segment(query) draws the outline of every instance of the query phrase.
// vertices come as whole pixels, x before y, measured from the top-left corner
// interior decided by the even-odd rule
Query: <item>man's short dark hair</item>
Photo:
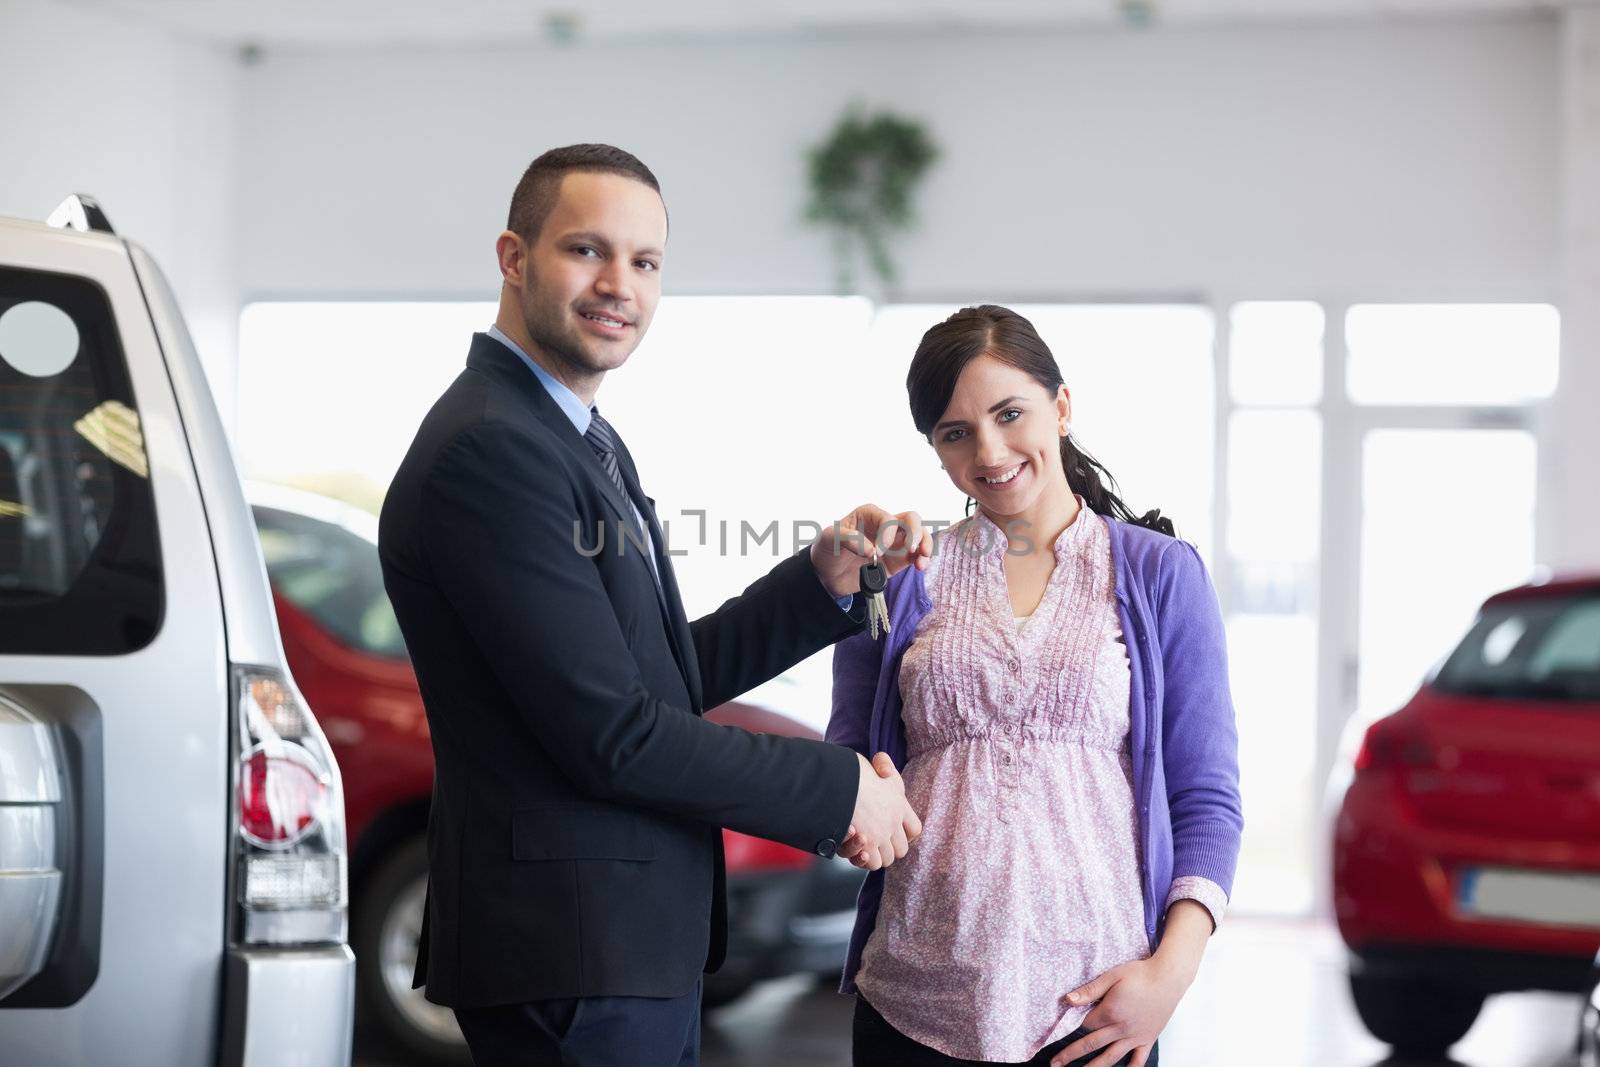
[[[645,164],[630,153],[607,144],[579,144],[552,149],[540,155],[527,168],[514,191],[508,215],[507,228],[530,243],[535,241],[544,222],[555,205],[562,177],[574,172],[597,172],[614,174],[639,181],[660,194],[660,186],[655,176]]]

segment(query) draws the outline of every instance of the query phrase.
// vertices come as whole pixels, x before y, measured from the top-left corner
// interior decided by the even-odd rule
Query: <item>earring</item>
[[[1062,420],[1060,424],[1060,435],[1064,437],[1069,436],[1071,431],[1070,421]]]

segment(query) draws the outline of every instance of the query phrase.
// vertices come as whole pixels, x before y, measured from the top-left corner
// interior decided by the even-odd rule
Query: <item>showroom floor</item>
[[[1402,1067],[1399,1061],[1386,1060],[1386,1048],[1366,1034],[1355,1016],[1344,987],[1341,946],[1332,930],[1310,923],[1238,920],[1226,924],[1211,948],[1200,977],[1170,1025],[1161,1045],[1165,1067],[1376,1067]],[[848,1064],[849,1002],[800,980],[772,983],[709,1018],[704,1043],[703,1067],[797,1067],[801,1065]],[[1472,1031],[1456,1049],[1453,1064],[1462,1067],[1570,1067],[1580,998],[1547,994],[1519,994],[1492,999]]]
[[[1168,1067],[1379,1067],[1425,1067],[1386,1058],[1386,1048],[1366,1034],[1354,1014],[1343,981],[1341,945],[1331,929],[1308,922],[1233,920],[1217,935],[1200,977],[1162,1039],[1162,1063]],[[739,1002],[708,1014],[703,1046],[703,1067],[805,1067],[849,1064],[850,1001],[801,978],[768,983]],[[1454,1059],[1427,1067],[1573,1067],[1579,997],[1529,993],[1492,998],[1469,1036],[1454,1049]],[[357,1059],[357,1067],[392,1067],[388,1059]]]

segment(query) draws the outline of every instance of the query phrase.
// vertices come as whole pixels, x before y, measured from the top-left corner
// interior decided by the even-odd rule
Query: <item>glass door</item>
[[[1219,355],[1229,387],[1219,395],[1222,552],[1216,566],[1227,615],[1246,827],[1233,903],[1243,912],[1330,913],[1327,841],[1354,751],[1367,723],[1402,706],[1471,621],[1485,595],[1528,580],[1534,566],[1535,412],[1557,385],[1560,313],[1547,303],[1321,304],[1308,301],[1245,302],[1232,305]]]
[[[1343,317],[1342,367],[1331,367],[1330,379],[1344,378],[1336,398],[1344,430],[1333,454],[1348,469],[1333,478],[1331,505],[1345,512],[1338,527],[1350,550],[1334,553],[1326,580],[1342,590],[1333,605],[1345,653],[1336,714],[1346,718],[1345,747],[1370,722],[1401,707],[1464,631],[1487,594],[1528,581],[1535,563],[1535,495],[1538,449],[1532,421],[1534,405],[1554,393],[1558,370],[1560,315],[1552,305],[1535,303],[1475,304],[1360,304],[1349,307]]]
[[[1365,431],[1361,446],[1360,574],[1355,716],[1363,724],[1396,710],[1407,701],[1430,670],[1454,646],[1487,594],[1527,581],[1534,566],[1534,504],[1537,450],[1534,434],[1524,429],[1383,427]]]

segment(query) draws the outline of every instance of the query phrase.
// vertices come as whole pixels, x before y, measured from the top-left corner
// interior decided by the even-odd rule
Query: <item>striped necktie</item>
[[[616,453],[616,438],[611,425],[592,408],[589,426],[584,436],[587,442],[597,455],[602,466],[625,500],[632,504],[621,473]]]
[[[643,535],[647,546],[654,547],[654,541],[644,517],[628,492],[619,468],[616,452],[616,439],[614,431],[608,422],[592,408],[590,423],[584,436],[586,441],[594,451],[602,466],[620,493],[634,519],[636,532]],[[647,548],[644,555],[660,593],[661,587],[657,564],[652,551]]]

